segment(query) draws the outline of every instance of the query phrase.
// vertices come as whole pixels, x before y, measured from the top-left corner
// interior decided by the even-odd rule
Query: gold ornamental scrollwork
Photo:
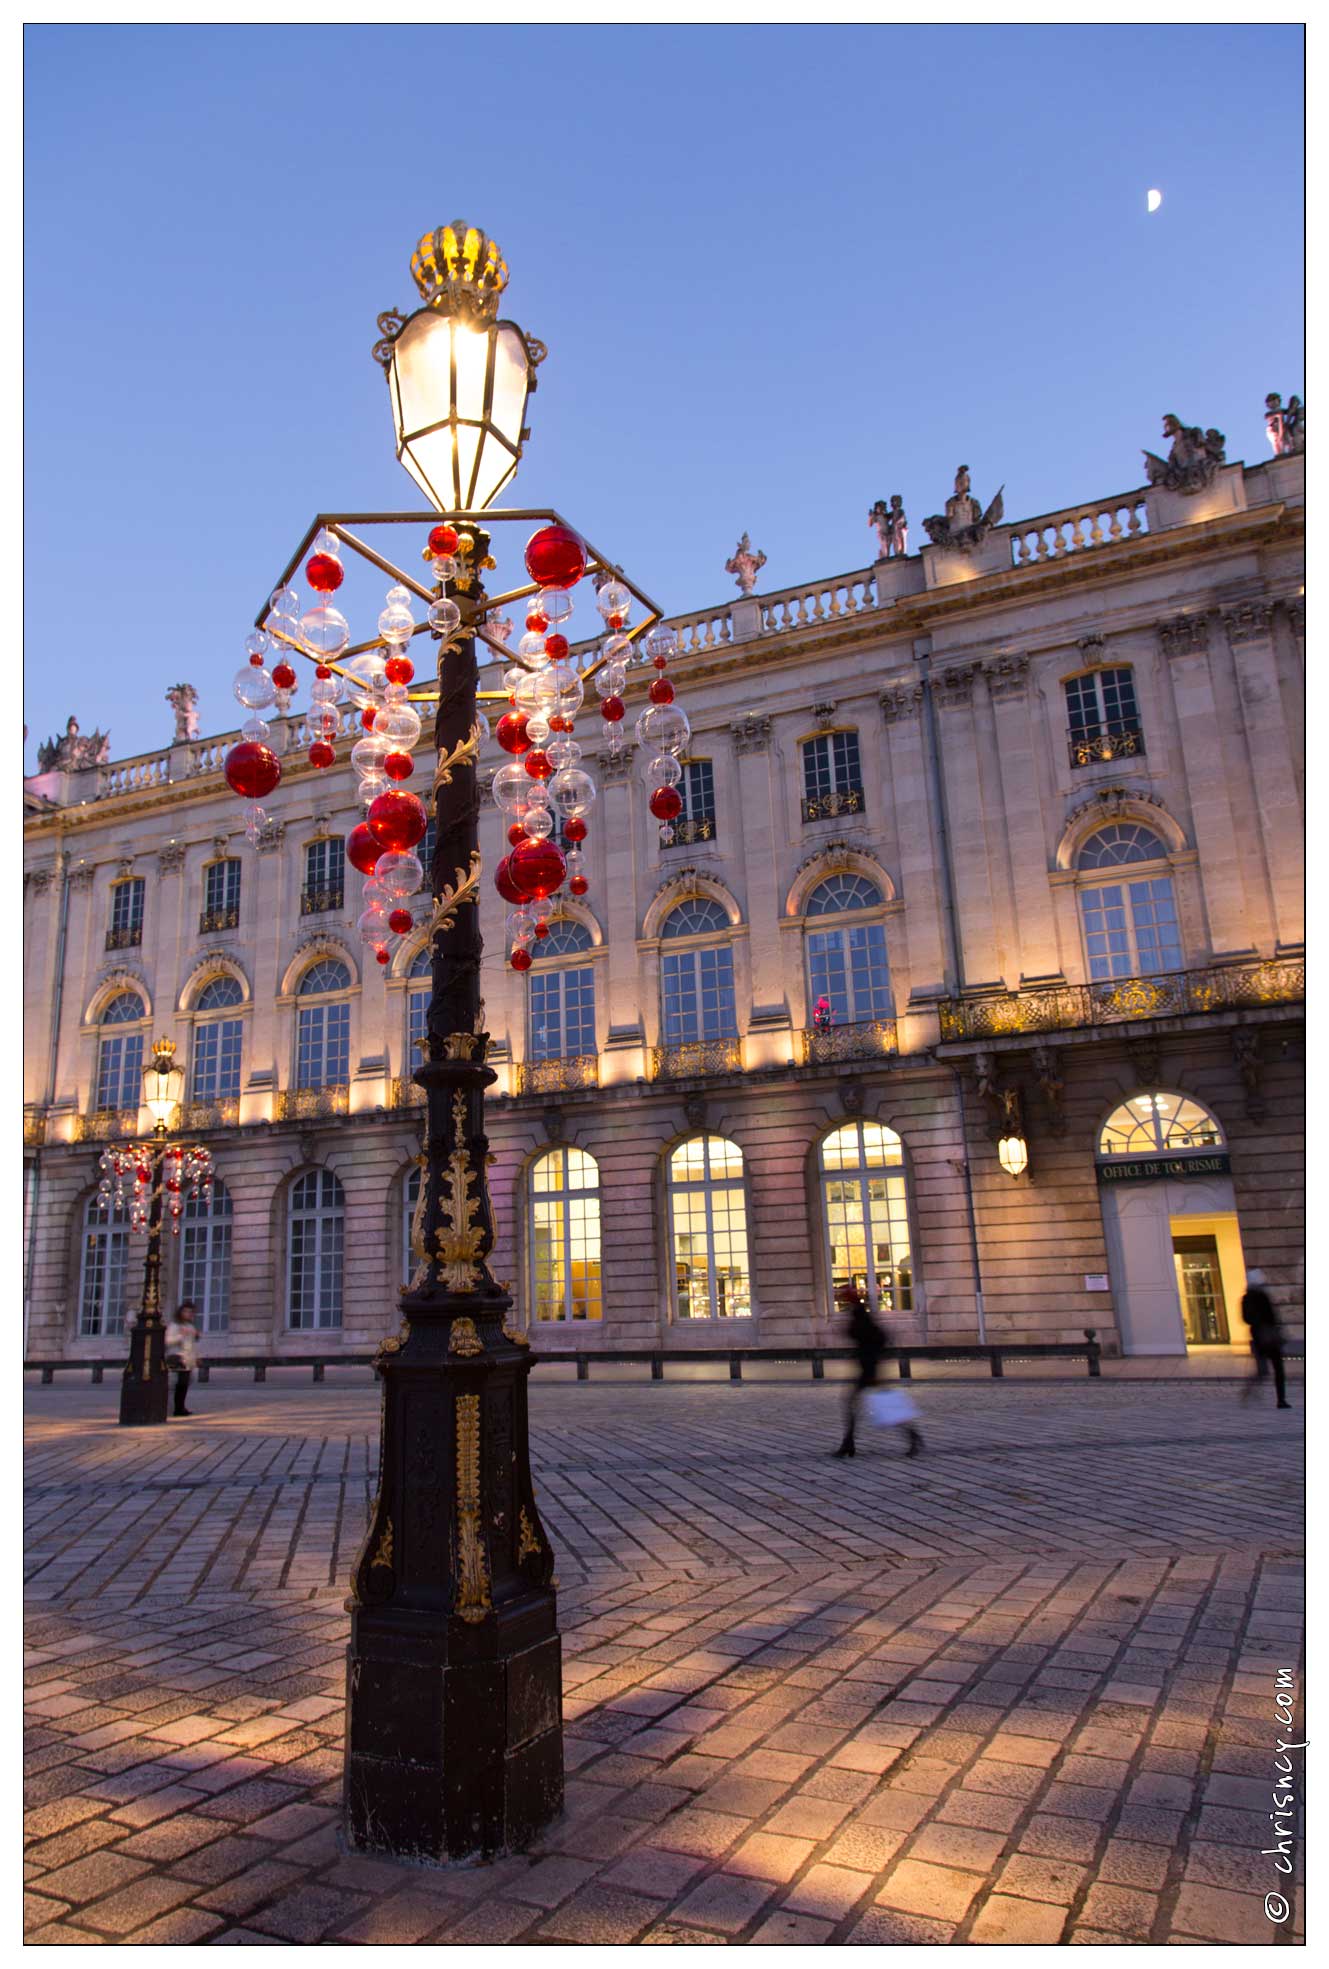
[[[454,768],[473,762],[478,754],[481,742],[481,730],[477,721],[472,727],[469,735],[437,761],[433,783],[435,792],[441,787],[451,784]]]
[[[491,1607],[490,1587],[481,1530],[480,1447],[480,1401],[477,1395],[458,1396],[456,1403],[456,1476],[458,1507],[458,1591],[456,1609],[461,1618],[471,1624],[482,1620]]]
[[[517,1556],[518,1563],[529,1556],[539,1556],[543,1548],[524,1506],[521,1506],[519,1516],[519,1542]]]
[[[483,1034],[454,1032],[446,1035],[443,1040],[443,1059],[447,1061],[468,1062],[476,1058],[478,1049],[482,1046]]]
[[[393,1527],[390,1517],[386,1522],[385,1526],[371,1560],[371,1566],[391,1569],[393,1556]]]
[[[469,1292],[475,1289],[480,1274],[479,1261],[483,1254],[483,1230],[475,1221],[482,1211],[479,1199],[472,1194],[476,1184],[476,1177],[465,1145],[466,1095],[459,1089],[453,1099],[454,1147],[447,1165],[448,1172],[443,1210],[445,1224],[436,1231],[437,1255],[444,1269],[445,1284],[453,1291]]]
[[[435,901],[430,927],[431,936],[453,926],[458,909],[464,904],[477,902],[479,884],[482,872],[482,860],[478,849],[473,852],[469,871],[455,870],[455,885],[444,888]]]
[[[483,1353],[484,1346],[474,1322],[469,1316],[460,1316],[453,1320],[449,1332],[448,1351],[459,1356],[468,1357]]]
[[[528,1348],[530,1344],[525,1334],[506,1324],[501,1329],[504,1338],[512,1344],[522,1348]]]

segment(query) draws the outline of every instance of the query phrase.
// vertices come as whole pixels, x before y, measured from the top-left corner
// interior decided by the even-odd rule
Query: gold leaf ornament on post
[[[454,1097],[454,1149],[447,1166],[448,1176],[442,1213],[445,1221],[436,1234],[437,1253],[444,1270],[445,1283],[451,1291],[474,1292],[479,1278],[479,1261],[483,1255],[484,1233],[475,1220],[480,1214],[480,1201],[472,1193],[475,1187],[475,1174],[465,1146],[466,1096],[459,1090]]]
[[[453,927],[457,911],[465,903],[475,904],[482,870],[482,860],[477,848],[468,871],[455,870],[455,885],[443,889],[436,899],[430,926],[430,936]]]
[[[481,1532],[480,1445],[480,1403],[477,1395],[462,1395],[456,1399],[456,1470],[458,1513],[457,1582],[457,1612],[468,1624],[481,1621],[491,1606],[489,1578]]]

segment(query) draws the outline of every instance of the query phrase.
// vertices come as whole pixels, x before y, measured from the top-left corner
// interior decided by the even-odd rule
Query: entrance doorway
[[[1216,1237],[1212,1234],[1196,1236],[1173,1235],[1173,1247],[1177,1281],[1187,1346],[1226,1346],[1229,1341],[1229,1327]]]

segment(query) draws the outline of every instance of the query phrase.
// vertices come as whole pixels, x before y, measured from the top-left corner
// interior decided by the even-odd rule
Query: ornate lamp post
[[[343,1827],[352,1848],[438,1862],[521,1847],[562,1808],[561,1668],[552,1555],[534,1499],[527,1446],[528,1343],[510,1321],[512,1301],[487,1268],[495,1227],[487,1187],[483,1095],[492,1082],[481,990],[477,763],[485,698],[507,706],[495,736],[512,758],[494,778],[512,849],[493,874],[508,902],[512,967],[525,970],[547,899],[561,888],[586,893],[580,846],[596,792],[572,733],[588,680],[596,677],[607,750],[621,753],[627,669],[661,611],[554,512],[489,510],[520,459],[526,404],[544,348],[496,314],[507,271],[492,240],[459,222],[426,236],[411,263],[424,306],[379,317],[399,458],[436,508],[430,513],[319,516],[256,620],[236,695],[260,709],[294,682],[288,652],[317,662],[311,764],[333,764],[339,690],[349,693],[365,733],[351,750],[368,814],[347,840],[348,858],[369,877],[360,935],[382,964],[394,940],[428,921],[433,980],[417,1082],[426,1093],[421,1192],[410,1239],[417,1266],[400,1299],[401,1332],[381,1343],[375,1365],[382,1384],[381,1464],[369,1531],[351,1578]],[[656,675],[636,735],[650,753],[651,812],[666,822],[680,811],[678,754],[690,733],[663,672],[675,639],[660,628],[643,643]],[[326,599],[340,589],[348,551],[394,579],[375,639],[352,646],[348,622]],[[434,705],[434,846],[427,917],[413,902],[427,811],[407,787],[421,704]],[[483,585],[498,522],[540,523],[525,545],[526,583],[492,596]],[[570,590],[591,572],[608,634],[583,669],[559,628],[572,612]],[[282,770],[256,723],[228,758],[229,783],[245,798],[262,799]],[[355,532],[358,527],[426,527],[427,588]],[[438,645],[436,678],[417,689],[409,644],[427,631]],[[502,605],[528,600],[527,632],[509,653]],[[311,544],[305,575],[320,599],[304,616],[288,583]],[[498,657],[509,666],[500,689],[479,691],[479,666]],[[427,621],[413,620],[412,596],[426,603]],[[645,615],[628,628],[634,598]]]
[[[130,1331],[130,1353],[122,1377],[119,1422],[135,1427],[166,1422],[168,1382],[160,1301],[161,1241],[164,1219],[169,1216],[173,1233],[177,1233],[186,1195],[210,1196],[212,1179],[211,1155],[204,1146],[169,1142],[169,1131],[177,1116],[184,1082],[183,1070],[174,1064],[175,1044],[165,1037],[156,1041],[143,1072],[143,1099],[155,1121],[152,1142],[109,1148],[102,1154],[99,1196],[104,1206],[127,1205],[133,1230],[147,1234],[142,1301]]]

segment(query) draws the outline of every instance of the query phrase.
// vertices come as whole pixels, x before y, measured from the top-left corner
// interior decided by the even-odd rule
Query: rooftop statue
[[[1265,400],[1265,424],[1274,455],[1281,456],[1305,452],[1305,411],[1300,398],[1296,394],[1290,397],[1285,409],[1282,404],[1281,393],[1270,393]]]
[[[954,493],[946,502],[944,515],[927,517],[922,524],[934,546],[953,551],[970,552],[980,545],[992,527],[1000,523],[1004,514],[1003,485],[985,511],[971,494],[968,465],[961,465],[956,472]]]
[[[881,558],[902,557],[907,553],[907,517],[903,509],[901,494],[895,494],[890,496],[889,507],[885,500],[879,498],[869,510],[868,519],[876,529]]]
[[[77,718],[70,716],[64,735],[49,740],[38,748],[38,763],[39,773],[61,770],[66,771],[86,770],[109,762],[110,750],[109,735],[96,731],[86,737],[81,735]]]
[[[732,556],[725,564],[725,571],[735,575],[737,584],[744,597],[752,594],[758,572],[766,563],[767,556],[760,550],[752,550],[749,534],[745,530]]]
[[[1211,485],[1220,465],[1226,462],[1224,434],[1214,429],[1203,430],[1199,427],[1185,427],[1174,414],[1168,413],[1163,420],[1163,436],[1171,440],[1171,449],[1166,460],[1147,450],[1143,454],[1149,484],[1191,495]]]
[[[173,742],[177,744],[196,740],[199,736],[199,723],[197,710],[198,692],[192,684],[179,683],[169,689],[164,696],[175,712],[175,730]]]

